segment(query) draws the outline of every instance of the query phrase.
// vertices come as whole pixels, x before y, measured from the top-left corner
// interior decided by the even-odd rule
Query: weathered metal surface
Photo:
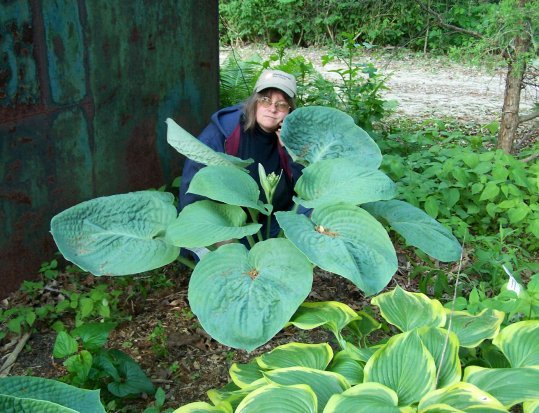
[[[0,297],[19,286],[21,280],[35,277],[40,263],[54,258],[55,247],[49,234],[49,221],[54,214],[79,202],[98,196],[156,187],[169,183],[180,173],[181,158],[166,142],[166,120],[169,116],[196,135],[218,105],[218,38],[217,1],[175,0],[135,0],[118,2],[106,0],[0,0],[0,263]]]

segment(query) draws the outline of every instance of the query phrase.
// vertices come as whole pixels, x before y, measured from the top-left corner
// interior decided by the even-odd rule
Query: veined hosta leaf
[[[340,394],[333,395],[328,402],[323,413],[372,413],[376,412],[393,413],[398,413],[413,412],[413,409],[406,407],[400,408],[398,405],[398,397],[394,390],[379,383],[362,383],[351,388]]]
[[[441,328],[431,327],[422,327],[417,331],[423,343],[432,355],[436,364],[437,374],[437,383],[436,388],[446,387],[460,381],[462,371],[459,356],[459,344],[457,336],[453,333]]]
[[[539,320],[527,320],[514,323],[506,327],[494,338],[493,342],[504,354],[509,361],[512,367],[518,367],[539,366]]]
[[[305,168],[294,189],[298,195],[295,202],[309,208],[316,208],[327,204],[346,203],[357,205],[370,202],[391,199],[396,195],[396,187],[393,181],[382,172],[375,169],[370,169],[360,164],[356,160],[344,158],[337,158],[320,161]]]
[[[309,386],[305,385],[284,386],[276,384],[269,384],[258,389],[248,395],[240,404],[234,413],[313,413],[317,412],[317,398],[314,392]]]
[[[376,169],[380,166],[382,158],[380,150],[376,144],[365,131],[356,125],[351,117],[345,113],[334,108],[310,106],[297,109],[285,118],[281,133],[281,138],[294,159],[303,159],[312,164],[324,159],[339,158],[350,158],[362,165],[371,169]]]
[[[366,337],[371,333],[381,328],[382,324],[365,311],[357,311],[358,318],[350,322],[347,326],[350,329],[360,338]]]
[[[288,238],[315,264],[323,269],[342,276],[350,280],[367,295],[376,294],[386,286],[397,269],[397,259],[395,251],[387,233],[381,224],[365,211],[355,205],[341,204],[336,204],[313,210],[311,220],[305,216],[291,212],[277,212],[275,215],[279,224]]]
[[[505,368],[498,368],[494,369],[471,366],[465,369],[463,381],[470,383],[487,392],[493,396],[508,408],[516,404],[527,401],[531,402],[539,398],[539,367]]]
[[[326,302],[304,302],[296,312],[290,321],[291,324],[298,328],[305,330],[313,329],[320,326],[324,326],[332,332],[340,342],[342,339],[340,332],[347,325],[352,321],[359,318],[356,312],[348,306],[340,302],[332,301]]]
[[[245,160],[221,153],[214,150],[197,139],[171,119],[167,117],[167,142],[181,154],[194,161],[207,165],[224,165],[242,167],[248,166],[253,160]]]
[[[76,205],[56,215],[51,221],[51,232],[60,251],[65,258],[95,275],[128,275],[148,271],[169,264],[179,256],[179,248],[167,243],[165,239],[165,232],[169,224],[176,219],[177,211],[173,204],[174,198],[172,194],[155,191],[141,191],[131,193],[97,198]]]
[[[313,344],[295,343],[289,343],[277,347],[269,352],[257,357],[256,361],[261,368],[266,369],[275,369],[291,367],[305,367],[322,370],[325,370],[333,357],[333,349],[326,343]]]
[[[81,389],[61,382],[56,380],[34,377],[7,376],[0,378],[0,411],[6,412],[11,411],[59,412],[106,413],[100,401],[99,390],[91,390]],[[32,404],[21,403],[21,399],[26,401]],[[60,409],[63,406],[65,410]]]
[[[416,331],[399,334],[390,338],[388,342],[369,359],[364,368],[364,382],[375,382],[380,383],[394,390],[398,394],[399,405],[404,406],[416,403],[426,394],[435,388],[436,382],[436,368],[434,360],[431,354],[423,344]]]
[[[245,364],[233,363],[229,370],[230,376],[234,384],[240,388],[245,388],[249,386],[254,382],[258,380],[263,378],[263,370],[256,361],[252,361]]]
[[[363,382],[363,372],[364,364],[358,361],[349,351],[343,350],[336,354],[327,370],[332,372],[341,374],[347,381],[351,385],[355,385]]]
[[[470,348],[477,347],[483,340],[495,337],[499,333],[500,326],[503,321],[505,314],[500,311],[489,309],[485,309],[475,316],[466,311],[452,311],[445,309],[447,316],[445,328],[455,333],[459,340],[460,346]]]
[[[250,386],[240,389],[232,382],[219,389],[211,389],[206,393],[211,402],[216,406],[222,407],[228,404],[231,406],[231,410],[234,411],[242,400],[250,393],[260,387],[267,385],[267,381],[263,378],[257,380]]]
[[[229,405],[225,404],[219,405],[219,407],[213,406],[205,402],[195,402],[183,406],[173,411],[173,413],[232,413],[233,411]]]
[[[457,240],[448,229],[423,211],[406,202],[397,200],[389,200],[385,201],[379,201],[362,205],[363,208],[373,215],[381,217],[386,220],[395,231],[404,237],[405,241],[409,244],[418,248],[434,258],[444,262],[455,261],[460,259],[462,247]]]
[[[357,347],[351,343],[345,341],[344,350],[350,354],[351,357],[358,361],[365,363],[373,356],[375,352],[384,347],[384,344],[365,348]]]
[[[431,299],[421,293],[417,293],[407,292],[398,286],[391,291],[381,294],[373,298],[371,303],[379,307],[381,314],[387,322],[395,326],[404,332],[420,327],[428,326],[433,327],[441,327],[445,324],[446,318],[445,310],[438,300]]]
[[[253,223],[246,225],[247,215],[240,206],[221,204],[208,200],[202,200],[186,206],[180,213],[177,218],[167,229],[166,236],[167,242],[178,247],[185,247],[189,248],[207,246],[222,241],[232,239],[240,239],[248,235],[256,234],[262,225]]]
[[[249,251],[242,244],[227,244],[208,254],[198,264],[192,274],[189,285],[188,298],[192,310],[197,316],[202,326],[211,336],[225,345],[250,351],[271,339],[286,323],[309,294],[312,284],[312,266],[302,253],[295,248],[287,239],[269,239],[258,243]]]
[[[463,382],[460,382],[448,387],[430,392],[423,397],[420,402],[418,408],[418,413],[432,413],[457,411],[460,412],[475,412],[488,413],[507,412],[503,405],[491,395],[472,384]],[[459,410],[443,410],[438,406],[446,406]]]
[[[199,195],[228,204],[252,208],[256,209],[262,213],[268,215],[271,209],[271,205],[265,205],[259,199],[260,193],[258,185],[254,179],[246,172],[231,166],[207,166],[198,171],[194,176],[190,184],[187,192]]]
[[[523,403],[523,412],[526,413],[539,413],[539,399],[538,397],[535,401],[531,402],[527,402]]]
[[[272,382],[283,385],[293,385],[306,384],[313,390],[316,395],[318,402],[318,412],[322,412],[327,402],[332,395],[340,393],[345,390],[351,387],[346,381],[344,377],[339,374],[335,373],[302,367],[290,367],[269,371],[264,373],[265,377]]]

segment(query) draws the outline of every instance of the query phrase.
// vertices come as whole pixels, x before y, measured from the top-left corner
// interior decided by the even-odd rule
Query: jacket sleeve
[[[198,195],[187,193],[190,184],[195,174],[206,165],[194,161],[190,159],[186,159],[183,167],[181,183],[179,193],[179,201],[178,210],[181,211],[186,206],[196,201],[204,199],[205,198]],[[216,126],[212,123],[206,127],[201,134],[198,139],[203,143],[210,147],[217,152],[224,152],[224,140],[225,138]]]

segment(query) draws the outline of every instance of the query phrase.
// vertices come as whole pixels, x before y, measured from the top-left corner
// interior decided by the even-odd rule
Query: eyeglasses
[[[260,97],[262,98],[258,98],[258,102],[261,106],[265,108],[269,108],[273,104],[275,105],[275,109],[280,112],[289,112],[290,108],[291,108],[289,104],[285,101],[277,101],[273,102],[270,97]]]

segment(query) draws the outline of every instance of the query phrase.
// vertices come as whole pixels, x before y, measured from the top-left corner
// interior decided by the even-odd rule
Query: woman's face
[[[270,107],[263,107],[261,103],[257,101],[256,114],[256,120],[260,127],[266,132],[274,132],[279,129],[282,122],[289,112],[290,111],[281,112],[276,109],[275,102],[282,101],[287,102],[284,93],[278,90],[272,90],[266,95],[271,99],[272,103]]]

